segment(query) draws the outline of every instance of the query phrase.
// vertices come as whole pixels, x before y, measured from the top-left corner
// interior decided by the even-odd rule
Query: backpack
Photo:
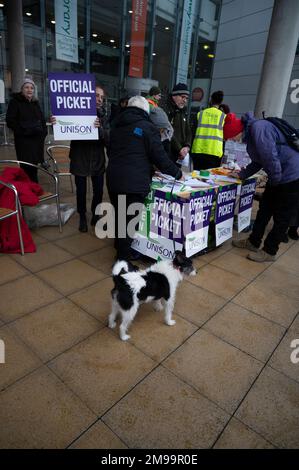
[[[286,144],[282,142],[278,142],[278,144],[283,145],[288,145],[295,150],[299,152],[299,131],[297,130],[285,120],[280,118],[274,117],[269,117],[264,119],[270,122],[282,132],[286,139],[287,143],[288,144]]]

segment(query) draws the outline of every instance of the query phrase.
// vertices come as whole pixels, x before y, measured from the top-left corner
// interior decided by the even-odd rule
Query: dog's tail
[[[123,260],[119,260],[113,265],[112,274],[113,276],[117,276],[120,274],[124,274],[130,271],[129,270],[128,262],[127,262]]]

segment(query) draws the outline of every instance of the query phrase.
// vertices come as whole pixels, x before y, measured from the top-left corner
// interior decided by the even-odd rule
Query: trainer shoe
[[[248,238],[247,239],[233,240],[232,243],[233,246],[239,248],[247,249],[250,251],[254,252],[258,252],[260,250],[252,244]]]
[[[288,231],[288,236],[293,240],[299,240],[299,236],[298,234],[297,227],[290,227]]]
[[[249,259],[256,262],[273,262],[276,260],[276,256],[275,255],[271,255],[266,252],[263,250],[258,250],[257,252],[253,252],[248,254],[247,257]]]

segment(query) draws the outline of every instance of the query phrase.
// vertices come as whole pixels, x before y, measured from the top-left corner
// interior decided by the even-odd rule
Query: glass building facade
[[[177,81],[180,56],[182,47],[188,63],[186,77],[191,89],[198,89],[195,98],[202,100],[191,103],[193,106],[206,105],[212,74],[220,6],[221,0],[76,0],[77,23],[78,61],[74,62],[57,59],[56,32],[55,0],[22,0],[25,58],[25,67],[24,74],[32,77],[37,84],[38,96],[45,113],[49,113],[47,76],[49,72],[89,72],[94,74],[97,82],[104,86],[109,102],[115,101],[133,85],[129,78],[136,51],[132,42],[133,18],[137,8],[146,6],[146,11],[139,21],[144,30],[144,38],[141,45],[143,57],[142,72],[134,81],[133,88],[143,94],[149,89],[151,84],[159,84],[165,95]],[[7,38],[7,7],[9,0],[2,0],[0,4],[0,78],[5,84],[5,103],[1,103],[1,113],[5,112],[11,89],[11,76],[10,57]],[[189,36],[184,39],[184,23],[191,10],[191,18]],[[61,3],[71,4],[72,0],[60,0]]]

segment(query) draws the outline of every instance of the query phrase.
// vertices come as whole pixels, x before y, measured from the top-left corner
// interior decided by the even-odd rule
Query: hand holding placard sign
[[[54,140],[98,140],[98,132],[94,124],[97,118],[96,107],[95,82],[94,76],[90,74],[60,73],[50,73],[49,78],[50,100],[52,113],[56,118],[56,123],[54,127]]]

